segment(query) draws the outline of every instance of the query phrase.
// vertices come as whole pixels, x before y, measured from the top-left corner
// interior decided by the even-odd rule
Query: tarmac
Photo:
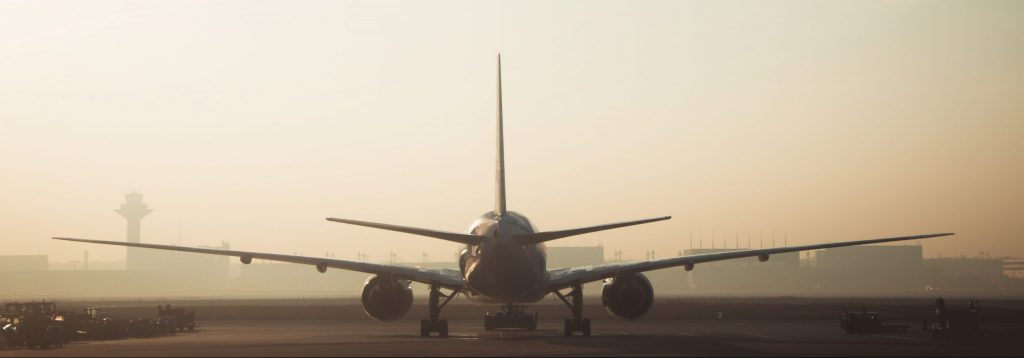
[[[1024,327],[1017,309],[1004,310],[1004,319],[994,319],[982,324],[982,333],[971,337],[943,338],[922,330],[922,321],[892,312],[891,316],[899,318],[884,323],[910,325],[909,331],[858,335],[848,335],[838,327],[838,311],[826,316],[827,308],[849,303],[817,300],[768,302],[749,299],[711,305],[710,301],[685,301],[659,302],[662,315],[635,321],[614,320],[597,307],[587,306],[588,316],[593,317],[593,335],[565,337],[561,332],[562,320],[567,314],[554,305],[541,305],[542,320],[537,331],[483,331],[481,318],[471,319],[464,313],[451,320],[449,337],[419,338],[418,306],[405,319],[393,322],[380,322],[364,317],[322,315],[320,320],[308,317],[328,307],[345,313],[359,308],[354,302],[323,306],[316,302],[256,304],[250,312],[265,312],[266,316],[248,314],[246,319],[217,313],[221,311],[237,312],[240,306],[223,304],[195,307],[202,320],[204,310],[213,319],[203,320],[199,331],[159,337],[75,342],[53,349],[0,351],[0,357],[69,356],[508,356],[631,356],[999,356],[1020,356]],[[489,306],[457,305],[448,307],[444,311],[475,311]],[[689,308],[690,318],[665,318],[665,313]],[[300,312],[301,320],[274,316],[281,312]],[[118,303],[121,308],[156,306],[146,302],[134,306]],[[914,307],[929,300],[912,300]],[[732,309],[717,318],[723,307]],[[900,307],[909,303],[897,303],[887,307]]]

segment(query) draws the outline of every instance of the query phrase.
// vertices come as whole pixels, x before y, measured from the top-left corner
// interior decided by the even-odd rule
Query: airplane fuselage
[[[482,303],[532,303],[540,300],[549,293],[544,289],[547,276],[545,248],[543,244],[523,245],[512,239],[515,235],[530,234],[538,231],[523,214],[508,211],[499,216],[492,211],[485,214],[471,224],[470,233],[485,238],[481,244],[468,246],[460,258],[460,268],[467,284],[464,292],[471,300]]]

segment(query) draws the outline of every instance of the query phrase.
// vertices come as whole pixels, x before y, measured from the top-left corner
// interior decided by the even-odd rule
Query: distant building
[[[128,247],[126,253],[126,269],[130,271],[161,271],[171,273],[170,277],[184,276],[194,281],[226,280],[230,272],[230,258],[225,256],[201,254]],[[125,195],[125,201],[116,212],[127,220],[126,241],[130,243],[141,243],[141,219],[154,211],[143,200],[143,193],[132,192]],[[201,246],[198,248],[225,249],[230,249],[230,244],[222,241],[219,247]]]
[[[1014,258],[1003,258],[1003,272],[1009,277],[1019,279],[1024,277],[1024,259]]]
[[[162,271],[183,276],[189,277],[195,280],[224,280],[229,278],[231,257],[225,256],[161,250],[149,250],[148,257],[151,261],[148,266],[150,270]],[[230,250],[230,244],[223,241],[220,246],[198,246],[198,248],[211,249]]]
[[[591,246],[589,247],[547,247],[547,269],[575,267],[597,265],[604,263],[604,246]]]
[[[926,272],[927,288],[932,290],[947,291],[956,291],[968,294],[979,291],[1001,290],[1006,286],[1009,278],[1006,274],[1004,260],[1000,258],[982,257],[973,258],[960,257],[956,258],[933,258],[923,261]]]
[[[49,271],[48,255],[7,255],[5,256],[0,256],[0,271],[8,272],[17,271]]]
[[[860,293],[883,293],[887,294],[906,293],[923,290],[925,286],[925,282],[922,253],[922,247],[917,245],[906,246],[857,246],[827,249],[816,251],[816,263],[814,267],[815,288],[822,291],[836,291]]]
[[[692,271],[686,272],[689,289],[695,292],[715,294],[790,294],[797,290],[802,290],[808,287],[805,272],[801,270],[799,252],[770,255],[768,261],[762,262],[755,257],[711,262],[697,264]],[[684,256],[736,251],[738,249],[688,249],[683,252]]]
[[[231,287],[234,292],[241,294],[255,296],[291,296],[295,297],[333,295],[343,294],[352,295],[360,294],[366,279],[371,275],[366,273],[337,269],[329,269],[323,273],[318,272],[314,266],[289,263],[255,261],[251,264],[241,265],[238,278],[232,280]]]

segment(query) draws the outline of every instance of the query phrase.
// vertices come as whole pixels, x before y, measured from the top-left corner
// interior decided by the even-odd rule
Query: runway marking
[[[465,333],[467,334],[452,334],[448,336],[449,339],[462,340],[478,340],[481,338],[477,335],[471,334]]]
[[[879,335],[879,337],[889,338],[896,339],[913,341],[920,342],[927,342],[927,340],[913,338],[896,336],[883,335]]]
[[[773,338],[773,337],[765,335],[755,334],[751,333],[739,332],[742,334],[746,335],[760,338],[769,339]]]
[[[681,335],[695,337],[699,337],[700,335],[695,333],[685,332],[680,332],[682,333],[678,333]]]

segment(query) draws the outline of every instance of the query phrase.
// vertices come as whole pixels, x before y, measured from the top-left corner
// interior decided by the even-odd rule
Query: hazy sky
[[[54,262],[78,259],[88,249],[93,260],[122,259],[125,249],[48,240],[53,235],[124,241],[125,221],[114,212],[127,192],[138,190],[155,211],[143,221],[143,241],[175,244],[181,222],[183,245],[206,245],[228,240],[237,249],[355,258],[358,251],[382,261],[394,250],[402,260],[451,259],[458,246],[444,241],[325,222],[331,216],[463,232],[475,217],[493,208],[495,56],[500,51],[503,61],[509,208],[527,215],[542,229],[556,229],[672,214],[671,221],[559,240],[551,245],[602,245],[636,259],[652,248],[662,257],[689,247],[691,233],[710,248],[712,239],[758,243],[759,233],[795,244],[953,231],[959,235],[924,242],[925,255],[1024,255],[1024,1],[724,1],[352,2],[330,1],[0,1],[0,236],[4,254],[48,254]]]

